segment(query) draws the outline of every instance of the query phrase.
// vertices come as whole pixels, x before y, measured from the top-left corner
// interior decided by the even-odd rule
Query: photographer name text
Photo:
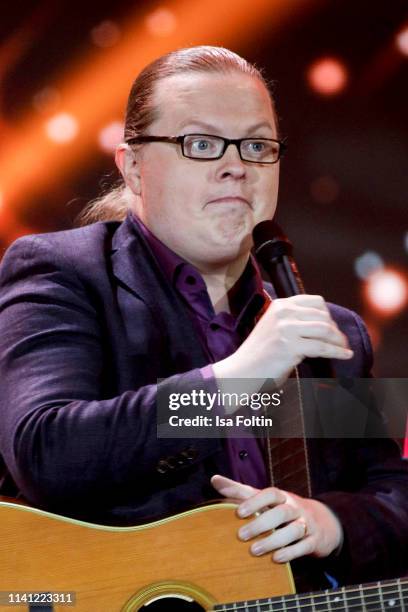
[[[249,417],[242,415],[233,415],[228,417],[217,415],[214,417],[199,415],[192,417],[180,417],[177,415],[172,415],[169,419],[169,425],[173,427],[272,427],[273,423],[272,418],[261,416],[263,415],[252,415]]]

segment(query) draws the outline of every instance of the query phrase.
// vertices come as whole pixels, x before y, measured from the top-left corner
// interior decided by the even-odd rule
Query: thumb
[[[258,492],[258,489],[248,485],[243,484],[228,478],[224,476],[218,475],[214,475],[211,479],[211,484],[217,491],[219,493],[225,497],[240,501],[248,498],[252,496]]]

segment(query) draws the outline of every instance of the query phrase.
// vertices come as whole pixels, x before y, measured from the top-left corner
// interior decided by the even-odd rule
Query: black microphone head
[[[259,223],[254,227],[253,232],[254,251],[256,259],[262,263],[270,262],[285,255],[288,256],[292,256],[293,250],[293,246],[279,225],[275,221],[267,220]]]

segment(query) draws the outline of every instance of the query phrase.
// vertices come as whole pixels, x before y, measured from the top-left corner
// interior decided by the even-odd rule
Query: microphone
[[[295,262],[293,256],[293,246],[278,224],[272,220],[267,220],[255,225],[253,232],[253,237],[256,259],[262,266],[270,278],[278,298],[283,298],[305,293],[304,286]]]
[[[255,257],[268,275],[273,285],[278,298],[284,298],[305,293],[305,289],[293,256],[293,246],[278,224],[270,219],[261,222],[254,227],[253,233],[254,251]],[[306,358],[303,362],[302,366],[307,377],[318,378],[334,378],[334,373],[330,359],[322,358]]]

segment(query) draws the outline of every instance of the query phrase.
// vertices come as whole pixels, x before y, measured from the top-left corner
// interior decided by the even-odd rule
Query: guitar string
[[[343,601],[333,602],[317,602],[306,604],[301,604],[293,606],[287,606],[281,602],[276,602],[273,604],[264,603],[252,604],[248,606],[242,606],[215,608],[208,612],[214,612],[214,610],[220,612],[239,612],[241,611],[246,612],[252,610],[255,612],[283,612],[301,610],[306,607],[310,610],[314,609],[317,612],[335,612],[336,608],[336,605],[344,603]],[[370,612],[384,612],[386,606],[393,609],[402,611],[406,608],[399,607],[401,604],[404,605],[405,601],[397,602],[392,606],[385,604],[380,604],[380,607],[373,608],[372,606],[377,603],[368,601],[364,602],[358,602],[350,605],[348,600],[347,602],[347,610],[366,610],[366,605],[370,605]],[[259,606],[264,606],[266,605],[273,605],[269,609],[263,609]],[[337,608],[337,610],[345,610],[345,608]],[[322,605],[328,606],[323,609]],[[277,608],[278,605],[283,607]],[[365,606],[362,609],[361,605]]]
[[[293,607],[284,607],[279,609],[274,607],[262,610],[259,606],[264,606],[268,604],[263,604],[255,604],[257,608],[256,612],[285,612],[289,610],[301,610],[304,605]],[[240,607],[228,608],[213,608],[212,610],[208,610],[205,612],[230,612],[228,611],[237,612],[243,611],[245,612],[251,608],[247,607]],[[361,612],[368,609],[365,607],[361,608],[361,602],[354,605],[347,605],[347,610],[358,610]],[[314,607],[315,612],[335,612],[336,608],[331,607],[331,603],[328,608]],[[370,612],[385,612],[384,604],[379,607],[374,608],[370,607]],[[393,610],[404,612],[404,608],[391,606]],[[342,602],[332,602],[333,606]],[[308,604],[309,610],[313,609],[311,604]],[[324,605],[318,603],[313,605],[316,606]],[[343,610],[346,608],[337,608],[337,610]],[[281,605],[280,602],[276,602],[276,605]],[[366,602],[371,606],[372,602]],[[403,606],[405,602],[401,602]]]
[[[385,584],[379,587],[375,584],[371,584],[366,586],[362,585],[357,585],[359,586],[349,588],[345,591],[341,589],[337,589],[333,591],[324,591],[321,593],[298,595],[293,594],[292,596],[298,600],[310,600],[314,597],[337,596],[342,596],[355,593],[359,593],[359,597],[363,593],[365,597],[367,596],[371,597],[376,594],[367,592],[377,589],[392,588],[392,589],[383,594],[388,596],[399,592],[399,584],[404,590],[400,591],[404,596],[408,595],[408,579],[402,578],[395,583]],[[290,598],[290,595],[286,596]]]
[[[303,595],[299,596],[293,595],[294,599],[289,601],[290,604],[295,603],[295,606],[288,606],[282,608],[282,612],[286,612],[286,610],[298,610],[310,605],[327,605],[330,607],[324,608],[319,608],[317,612],[329,612],[334,609],[329,606],[340,603],[345,599],[348,606],[351,601],[350,609],[355,607],[362,604],[360,600],[355,606],[352,601],[359,599],[363,596],[366,601],[362,603],[372,604],[377,602],[372,600],[375,596],[379,597],[380,593],[364,593],[370,590],[378,589],[379,587],[375,585],[370,586],[353,588],[346,591],[337,590],[333,592],[329,591],[313,595]],[[404,604],[401,593],[404,600],[406,595],[408,595],[408,580],[400,579],[399,583],[402,588],[400,594],[398,583],[392,586],[393,590],[388,590],[382,595],[388,598],[396,594],[398,599]],[[253,610],[256,606],[274,604],[270,601],[263,602],[258,600],[258,603],[251,603],[243,604],[239,608],[235,602],[234,607],[217,608],[221,612],[227,612],[231,610],[238,612],[241,610]],[[333,601],[325,602],[313,602],[314,597],[340,597],[342,601],[338,602]],[[287,605],[283,602],[275,602],[276,605]],[[357,593],[357,597],[347,597],[353,593]],[[379,588],[383,590],[387,585]],[[385,608],[380,606],[379,611]],[[226,607],[231,604],[225,604]],[[371,602],[367,599],[371,598]],[[398,587],[395,590],[394,586]]]

